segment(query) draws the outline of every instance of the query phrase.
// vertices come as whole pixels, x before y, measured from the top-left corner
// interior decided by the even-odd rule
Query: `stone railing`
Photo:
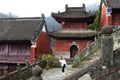
[[[94,70],[95,66],[99,66],[101,64],[99,59],[94,62],[85,67],[84,67],[81,69],[75,72],[70,75],[66,76],[63,80],[79,80],[80,77],[86,74],[90,74],[87,72],[91,72],[90,71]]]
[[[113,31],[112,35],[114,42],[114,48],[113,46],[114,50],[115,50],[119,48],[120,46],[120,35],[119,37],[120,31],[120,26],[113,26]]]
[[[71,75],[65,77],[63,80],[77,80],[82,76],[87,73],[91,76],[92,76],[92,80],[109,80],[107,79],[112,80],[119,80],[120,78],[120,74],[119,76],[120,72],[119,73],[120,69],[120,53],[119,55],[120,51],[120,48],[118,48],[118,49],[114,51],[113,48],[114,43],[113,42],[113,37],[111,35],[112,31],[113,31],[111,27],[107,26],[109,27],[105,27],[102,29],[101,44],[101,55],[98,60],[99,61],[93,61],[93,64],[86,66],[88,67],[83,67],[83,69],[79,70]]]
[[[95,52],[96,50],[100,48],[101,44],[100,43],[100,39],[99,38],[97,39],[92,43],[90,43],[92,44],[88,43],[87,47],[78,54],[76,55],[74,59],[75,59],[73,63],[73,67],[75,67],[80,64],[80,62],[84,60],[86,58],[91,54]]]
[[[40,64],[44,61],[42,60],[38,60],[40,61],[35,61],[34,63],[30,65],[28,62],[25,67],[21,68],[20,69],[20,64],[17,64],[17,70],[10,73],[7,72],[7,68],[6,70],[5,68],[4,75],[0,77],[0,80],[26,80],[27,79],[33,75],[32,72],[33,67],[37,65],[42,66],[42,64]]]

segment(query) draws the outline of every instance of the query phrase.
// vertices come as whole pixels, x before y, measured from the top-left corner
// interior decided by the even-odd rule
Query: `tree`
[[[92,24],[89,25],[88,28],[93,30],[97,30],[97,31],[101,29],[99,29],[100,23],[101,12],[103,0],[101,0],[99,8],[97,12],[97,16]]]

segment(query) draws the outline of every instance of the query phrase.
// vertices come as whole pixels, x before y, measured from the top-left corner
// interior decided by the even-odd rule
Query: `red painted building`
[[[28,62],[32,63],[34,59],[39,57],[40,55],[45,54],[49,54],[50,52],[50,45],[48,37],[46,34],[46,29],[45,23],[44,16],[40,17],[36,17],[20,18],[5,18],[0,19],[0,66],[1,72],[3,68],[8,67],[8,70],[9,72],[15,70],[16,68],[17,63],[20,63],[22,65],[26,64],[26,62]]]
[[[112,25],[120,25],[120,0],[103,0],[102,8],[101,15],[100,28],[101,28],[105,25],[107,24]]]
[[[96,16],[94,12],[87,12],[86,9],[85,5],[83,3],[83,7],[68,7],[68,6],[67,4],[64,12],[53,13],[51,14],[54,19],[61,24],[62,29],[58,31],[53,32],[49,32],[48,35],[54,39],[56,40],[55,44],[53,48],[53,52],[56,58],[57,57],[64,56],[66,58],[73,58],[76,54],[82,50],[87,46],[87,42],[91,42],[94,41],[94,40],[96,33],[95,31],[88,30],[88,25],[92,23],[95,18],[95,16]]]

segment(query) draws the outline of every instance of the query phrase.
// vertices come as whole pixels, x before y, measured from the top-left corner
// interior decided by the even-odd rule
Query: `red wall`
[[[64,22],[66,23],[62,24],[62,28],[66,30],[69,29],[75,30],[82,29],[87,29],[87,25],[88,27],[87,22]]]
[[[107,17],[106,13],[107,13],[106,7],[103,3],[102,7],[101,16],[100,25],[100,29],[102,29],[102,28],[107,22]]]
[[[41,33],[37,40],[36,47],[36,51],[35,56],[38,57],[43,54],[49,54],[51,51],[50,46],[50,42],[48,37],[45,32],[41,32]]]
[[[111,16],[107,16],[106,14],[107,10],[106,11],[106,7],[103,3],[101,14],[101,18],[100,25],[100,29],[102,29],[102,28],[105,24],[114,25],[120,25],[120,10],[114,10],[113,8]]]
[[[80,50],[83,50],[85,47],[86,49],[87,43],[86,41],[80,41],[82,42],[77,42],[77,43],[79,46]]]
[[[57,40],[55,44],[55,51],[69,51],[69,46],[70,48],[71,41],[62,41],[64,40],[59,41]]]
[[[63,40],[65,41],[61,40],[62,41],[58,40],[60,41],[57,40],[55,44],[55,51],[70,51],[70,46],[72,43],[72,41],[69,41],[65,40],[67,41]],[[87,46],[87,42],[85,41],[76,41],[76,43],[79,47],[81,51],[82,50]]]
[[[107,24],[110,25],[112,25],[112,15],[110,16],[107,15],[107,9],[105,5],[103,3],[101,14],[100,27],[100,29],[103,29],[101,28]]]

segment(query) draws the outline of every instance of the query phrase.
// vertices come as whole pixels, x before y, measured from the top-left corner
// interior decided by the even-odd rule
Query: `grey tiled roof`
[[[120,8],[120,0],[103,0],[106,6],[109,7],[113,8],[118,9]]]
[[[42,17],[35,17],[33,18],[4,18],[0,19],[0,40],[4,41],[5,40],[33,40],[37,37],[41,30],[43,26],[44,20],[44,18]]]
[[[48,35],[51,36],[61,37],[65,37],[65,38],[69,37],[74,38],[72,37],[81,38],[90,37],[95,36],[101,33],[99,32],[94,31],[84,30],[73,31],[67,30],[69,31],[62,31],[64,30],[60,31],[54,32],[49,32]]]
[[[82,6],[84,7],[67,7],[66,5],[66,9],[65,12],[52,13],[51,15],[54,17],[65,18],[77,18],[75,19],[86,18],[91,17],[96,15],[96,13],[94,12],[87,12],[85,8],[85,5]]]

